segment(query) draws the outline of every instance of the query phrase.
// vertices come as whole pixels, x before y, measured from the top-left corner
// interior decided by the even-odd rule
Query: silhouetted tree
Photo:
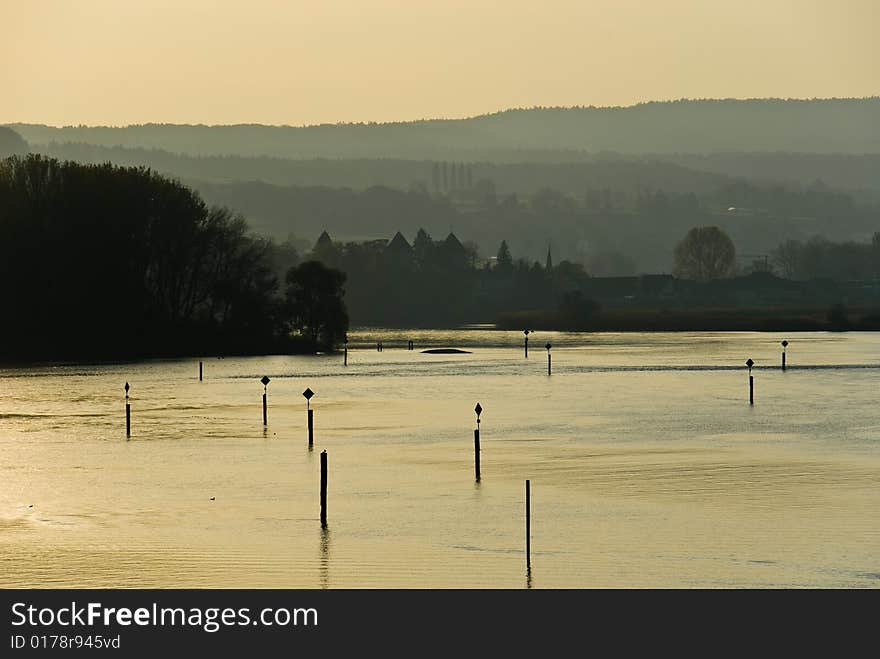
[[[287,273],[286,280],[287,285],[286,296],[292,329],[304,337],[313,350],[330,349],[345,337],[348,327],[348,314],[343,300],[346,275],[341,271],[327,267],[316,261],[308,261],[293,268]]]
[[[47,358],[133,356],[203,352],[250,352],[276,349],[283,321],[279,314],[277,290],[268,241],[249,235],[245,219],[221,207],[209,207],[193,190],[145,169],[61,162],[33,154],[26,157],[13,157],[0,162],[0,296],[14,322],[0,324],[0,353]]]
[[[674,274],[681,278],[705,281],[727,277],[733,274],[735,263],[735,248],[732,241],[726,233],[714,226],[692,228],[675,248],[674,257]]]
[[[430,236],[423,228],[419,228],[413,243],[413,249],[416,262],[418,266],[424,268],[429,266],[433,261],[433,254],[435,249],[435,245]]]
[[[513,262],[511,254],[508,246],[506,240],[502,240],[501,244],[497,253],[496,260],[497,267],[501,270],[508,271],[512,268]]]

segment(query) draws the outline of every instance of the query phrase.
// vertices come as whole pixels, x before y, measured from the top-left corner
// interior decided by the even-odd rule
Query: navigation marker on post
[[[315,394],[309,387],[301,394],[307,399],[307,411],[308,433],[308,444],[310,448],[313,446],[313,411],[310,407],[310,400]]]
[[[267,426],[267,386],[270,381],[269,377],[264,375],[260,381],[264,385],[264,390],[262,396],[262,402],[263,424],[265,426]]]

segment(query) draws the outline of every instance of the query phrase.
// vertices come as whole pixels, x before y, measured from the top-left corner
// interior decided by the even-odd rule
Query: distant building
[[[414,249],[399,230],[392,239],[388,242],[383,251],[385,260],[402,267],[408,267],[414,265]]]

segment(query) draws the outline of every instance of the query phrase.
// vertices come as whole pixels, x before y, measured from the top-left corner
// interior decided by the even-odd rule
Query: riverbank
[[[500,314],[496,328],[512,330],[525,328],[550,331],[633,331],[785,331],[880,331],[880,308],[828,308],[744,308],[654,309],[602,309],[588,318],[573,319],[560,312],[550,311],[528,311]]]

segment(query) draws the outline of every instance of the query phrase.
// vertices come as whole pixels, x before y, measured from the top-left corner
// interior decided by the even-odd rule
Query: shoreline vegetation
[[[500,314],[495,328],[502,330],[521,330],[525,328],[547,331],[592,332],[623,332],[772,331],[880,331],[880,308],[846,308],[839,304],[831,309],[807,308],[756,308],[624,309],[602,310],[589,320],[575,323],[562,312],[528,311]]]
[[[0,327],[0,359],[138,358],[179,356],[189,354],[263,354],[281,352],[314,352],[340,344],[349,326],[343,299],[345,274],[315,261],[300,261],[297,255],[283,252],[274,242],[252,233],[245,218],[224,207],[210,206],[192,189],[147,169],[63,162],[33,154],[0,160],[0,296],[6,312]]]

